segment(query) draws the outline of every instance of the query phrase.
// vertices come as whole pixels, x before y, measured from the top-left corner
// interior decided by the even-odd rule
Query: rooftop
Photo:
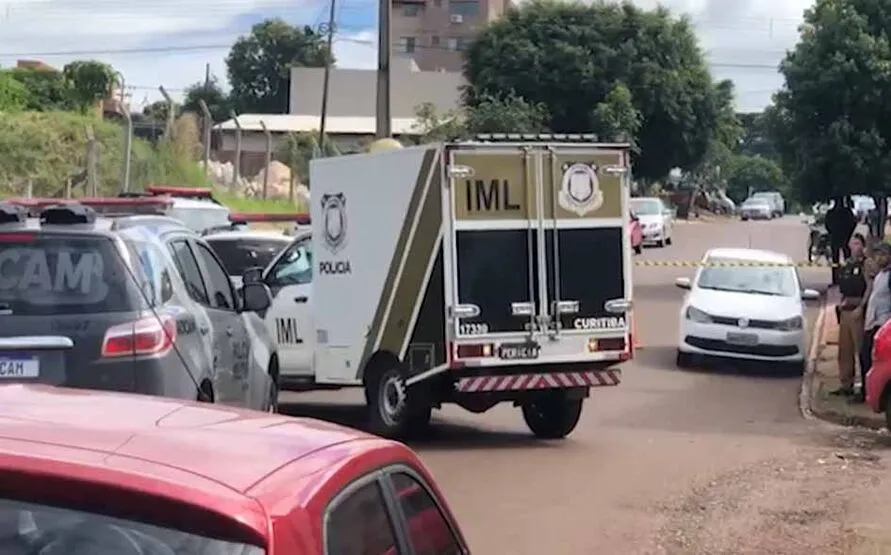
[[[300,132],[317,131],[320,126],[320,117],[312,115],[271,114],[242,114],[236,119],[244,131],[262,132],[264,123],[269,131],[275,133]],[[376,121],[374,117],[353,116],[329,116],[326,121],[326,132],[333,135],[374,135],[376,131]],[[392,130],[394,135],[417,135],[418,133],[414,128],[418,121],[414,118],[392,118]],[[213,129],[229,131],[237,130],[234,118],[215,125]]]

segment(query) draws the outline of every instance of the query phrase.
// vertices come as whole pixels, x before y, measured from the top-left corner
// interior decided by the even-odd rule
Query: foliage
[[[799,43],[785,57],[780,69],[786,84],[775,97],[775,108],[768,113],[771,128],[785,167],[794,187],[803,201],[822,201],[832,196],[848,194],[888,194],[891,181],[891,56],[888,31],[891,26],[891,5],[873,0],[818,0],[812,9],[806,10]]]
[[[203,117],[203,112],[200,106],[200,99],[205,102],[211,114],[211,119],[215,122],[219,122],[228,120],[231,106],[228,96],[222,89],[216,76],[212,76],[209,83],[197,82],[186,88],[182,110],[193,113]]]
[[[730,105],[717,92],[690,22],[686,18],[676,19],[664,8],[648,11],[640,9],[628,2],[621,4],[598,2],[591,4],[534,0],[511,11],[484,30],[468,51],[464,74],[469,84],[465,93],[467,104],[477,106],[486,93],[510,91],[530,102],[546,106],[550,116],[548,126],[552,131],[607,134],[615,130],[609,128],[620,113],[619,123],[627,127],[637,120],[639,127],[636,137],[641,152],[635,158],[635,175],[650,179],[662,177],[674,166],[691,170],[702,160],[718,124]],[[629,100],[622,87],[630,93],[630,103],[637,115],[625,108],[615,111]]]
[[[7,72],[0,72],[0,113],[18,112],[24,109],[27,103],[27,91],[25,87],[22,83],[15,79]]]
[[[230,96],[233,108],[240,113],[286,113],[289,108],[289,94],[290,68],[295,66],[322,67],[328,62],[334,64],[333,53],[328,53],[323,34],[309,27],[295,27],[278,18],[267,20],[253,26],[249,34],[238,39],[231,49],[226,60],[231,91]]]
[[[786,181],[781,167],[774,161],[759,155],[736,155],[731,158],[726,174],[727,194],[734,200],[738,202],[745,200],[751,192],[767,190],[778,190],[782,192],[786,189]]]
[[[512,93],[499,97],[486,94],[480,98],[475,106],[439,114],[432,103],[424,103],[415,108],[416,122],[413,128],[421,137],[420,142],[424,143],[469,138],[478,133],[538,133],[547,131],[548,111],[542,103],[532,103]]]
[[[143,116],[149,121],[162,125],[166,125],[169,107],[169,103],[165,100],[158,100],[143,108]],[[174,104],[174,117],[178,117],[182,113],[182,108],[179,104]]]
[[[64,191],[67,179],[71,178],[76,188],[83,179],[87,148],[86,127],[91,125],[98,144],[98,175],[101,194],[112,194],[118,189],[123,158],[123,129],[118,125],[92,116],[66,112],[24,112],[0,115],[0,152],[5,153],[0,159],[0,195],[21,195],[28,180],[33,180],[35,195],[54,196]],[[206,182],[200,168],[193,160],[178,154],[174,146],[163,143],[157,150],[149,143],[138,139],[133,142],[131,181],[136,189],[151,183],[162,183],[188,185],[200,185]]]
[[[737,114],[737,118],[740,123],[741,131],[737,150],[740,154],[751,155],[758,155],[779,162],[780,157],[773,140],[769,126],[769,111],[762,113],[749,113]]]
[[[309,185],[309,164],[312,159],[320,155],[325,157],[342,155],[334,140],[323,140],[324,148],[320,148],[318,140],[318,132],[287,133],[275,155],[275,159],[288,166],[291,171],[292,181],[292,188],[298,183]]]
[[[642,120],[640,112],[634,107],[631,91],[622,83],[616,83],[606,96],[604,100],[596,105],[592,113],[593,128],[595,128],[604,140],[633,140],[633,138],[641,128]]]
[[[458,111],[450,111],[441,114],[437,112],[436,106],[430,102],[425,102],[415,108],[415,121],[412,130],[420,136],[420,142],[425,143],[454,140],[465,136],[465,130],[462,113]]]
[[[78,107],[70,93],[70,85],[65,79],[61,72],[52,70],[21,68],[14,68],[3,72],[23,85],[26,91],[26,99],[25,110],[45,112],[54,111],[76,111]]]
[[[94,108],[98,102],[107,97],[117,79],[115,70],[108,64],[93,60],[78,60],[65,65],[62,71],[63,76],[68,85],[69,89],[67,94],[80,111],[87,111]]]

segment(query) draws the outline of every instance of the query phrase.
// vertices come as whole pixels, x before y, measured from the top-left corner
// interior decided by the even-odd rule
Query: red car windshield
[[[45,555],[263,555],[266,551],[259,547],[211,538],[175,529],[81,511],[13,500],[0,500],[0,553],[38,553]]]

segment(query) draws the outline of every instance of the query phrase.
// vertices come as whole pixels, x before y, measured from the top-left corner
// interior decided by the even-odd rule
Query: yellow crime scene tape
[[[841,267],[843,264],[835,264],[831,262],[823,261],[808,262],[806,261],[794,261],[789,263],[754,261],[736,261],[716,262],[673,260],[634,260],[634,266],[639,267],[671,267],[675,268],[704,267],[800,267],[823,268]]]

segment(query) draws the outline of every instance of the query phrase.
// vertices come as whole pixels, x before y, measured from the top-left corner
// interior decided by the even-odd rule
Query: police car
[[[37,382],[80,388],[120,391],[217,402],[265,410],[276,410],[278,361],[275,345],[261,319],[254,312],[269,307],[269,291],[262,285],[248,285],[239,296],[214,252],[199,236],[171,217],[146,214],[150,203],[166,206],[165,198],[109,198],[59,204],[59,199],[34,199],[0,202],[0,312],[4,325],[0,327],[0,384],[12,381]],[[122,214],[133,208],[143,208],[143,215],[104,217],[97,212]]]
[[[178,220],[189,229],[198,232],[213,228],[228,227],[232,222],[230,209],[214,198],[212,190],[207,188],[189,188],[152,185],[147,187],[143,192],[129,193],[120,193],[119,198],[143,198],[164,200],[165,205],[164,214]]]

